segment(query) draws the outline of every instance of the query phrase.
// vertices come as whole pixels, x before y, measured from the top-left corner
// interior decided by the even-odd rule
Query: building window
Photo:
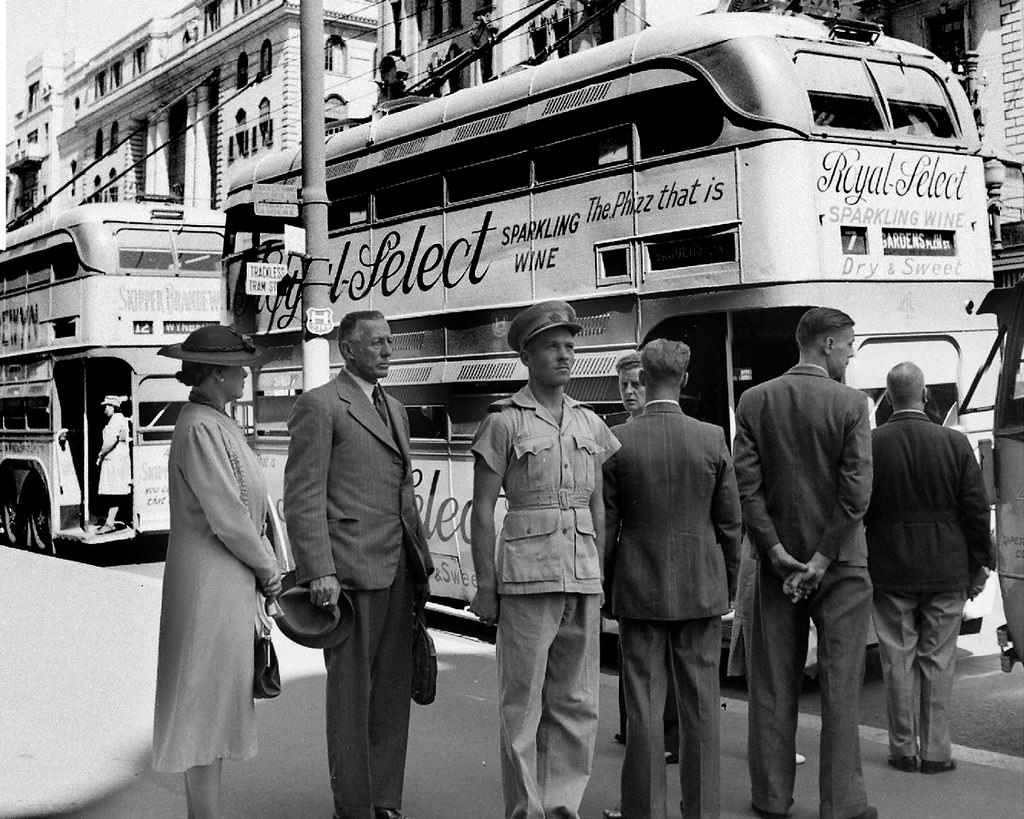
[[[136,48],[133,53],[133,77],[138,76],[146,71],[147,67],[148,45],[143,45]]]
[[[264,97],[259,104],[259,138],[261,146],[271,147],[273,143],[273,125],[270,114],[270,100]]]
[[[325,46],[325,56],[324,67],[326,71],[344,74],[348,73],[347,56],[347,48],[342,38],[337,35],[332,35],[327,40]]]
[[[328,125],[335,125],[343,122],[348,118],[347,109],[347,105],[344,99],[338,94],[331,94],[325,98],[325,118]]]
[[[76,96],[74,99],[74,103],[73,104],[75,113],[77,114],[80,109],[80,98]]]
[[[38,105],[39,101],[40,84],[38,81],[31,83],[28,87],[27,111],[30,113],[34,111]]]
[[[462,4],[461,0],[449,0],[449,28],[462,28]]]
[[[101,70],[94,76],[94,87],[95,97],[99,98],[105,95],[107,91],[107,74],[106,70]]]
[[[78,164],[76,160],[72,160],[70,163],[70,192],[73,198],[76,194],[77,172]]]
[[[239,156],[242,157],[247,156],[249,152],[249,136],[246,121],[247,117],[244,109],[239,109],[235,117],[236,128],[235,129],[235,147]]]
[[[27,134],[26,139],[27,144],[34,144],[38,143],[38,130],[34,129]]]
[[[110,66],[110,79],[111,89],[119,88],[122,84],[123,72],[123,62],[119,60]]]
[[[402,2],[391,2],[392,19],[394,27],[394,50],[398,52],[402,52],[402,19],[403,21]]]
[[[95,158],[98,159],[103,156],[103,133],[102,128],[96,131],[95,144]]]
[[[110,136],[110,150],[113,151],[117,146],[119,139],[119,126],[117,120],[111,125]]]
[[[220,2],[218,1],[207,3],[204,9],[204,33],[210,33],[219,29],[221,23],[220,10]]]
[[[260,49],[260,73],[264,79],[272,74],[272,46],[270,40],[266,38],[263,42]]]
[[[431,36],[435,36],[439,34],[443,31],[443,0],[432,0],[431,17]]]
[[[962,73],[963,69],[962,61],[965,53],[964,16],[962,8],[957,8],[931,18],[927,20],[929,37],[928,48],[949,65],[954,72]]]
[[[101,195],[99,190],[102,183],[101,177],[97,174],[94,178],[94,192],[90,198],[90,201],[95,202],[100,201],[100,197]]]
[[[235,0],[234,5],[234,15],[236,18],[248,11],[253,7],[253,0]]]
[[[248,58],[246,52],[242,52],[237,59],[236,70],[236,88],[244,88],[248,83]]]
[[[111,169],[109,175],[110,184],[106,191],[106,198],[108,201],[115,202],[119,200],[119,195],[118,186],[114,182],[117,176],[117,172],[115,169]]]

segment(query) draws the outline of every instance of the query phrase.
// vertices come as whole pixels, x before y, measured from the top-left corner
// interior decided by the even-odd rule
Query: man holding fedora
[[[590,775],[598,716],[601,553],[604,521],[600,466],[619,446],[603,422],[591,411],[565,394],[574,358],[574,337],[582,329],[570,304],[552,300],[525,309],[511,322],[507,340],[530,372],[527,385],[511,397],[494,404],[480,426],[472,446],[475,459],[471,541],[478,588],[470,609],[485,623],[497,625],[501,756],[505,814],[508,819],[578,818],[581,799]],[[508,506],[496,554],[494,507],[503,488]]]
[[[330,610],[347,596],[352,610],[351,633],[342,642],[324,648],[327,677],[326,711],[328,755],[336,819],[405,819],[401,809],[408,736],[412,665],[413,609],[425,602],[432,565],[414,501],[407,415],[403,405],[383,392],[377,381],[387,375],[392,346],[390,327],[378,311],[359,311],[345,315],[338,326],[338,344],[346,366],[333,381],[299,396],[288,422],[291,439],[285,473],[284,499],[286,520],[296,564],[296,583],[308,586],[311,604]]]

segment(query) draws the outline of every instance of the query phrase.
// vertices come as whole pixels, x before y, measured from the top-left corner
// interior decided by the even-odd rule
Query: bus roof
[[[199,225],[220,228],[224,227],[225,217],[223,211],[185,207],[179,204],[158,202],[105,202],[80,205],[38,217],[30,224],[8,233],[5,253],[16,251],[19,247],[46,235],[82,225],[112,222],[127,222],[174,225],[179,224]]]
[[[828,23],[804,16],[784,16],[759,13],[730,13],[701,15],[651,27],[628,37],[533,67],[523,67],[495,80],[386,115],[369,123],[331,135],[327,143],[327,165],[341,157],[397,143],[413,134],[432,131],[471,117],[481,119],[487,111],[527,105],[532,98],[550,95],[555,89],[576,86],[610,73],[628,70],[630,66],[693,53],[728,41],[746,41],[751,45],[768,43],[777,38],[814,43],[829,42],[831,29]],[[297,177],[301,169],[301,148],[267,154],[237,163],[229,179],[227,207],[249,200],[246,195],[237,195],[256,182]],[[763,84],[776,117],[764,116],[765,120],[792,121],[800,118],[792,105],[792,95],[780,94],[771,71],[771,55],[753,53],[748,56],[757,64],[749,79]],[[929,60],[941,71],[941,62],[927,50],[908,42],[880,35],[873,48]],[[742,112],[756,117],[764,111],[744,110],[744,100],[720,87],[724,97]],[[775,50],[776,64],[782,52]],[[834,41],[838,44],[855,45],[845,41]],[[767,93],[774,86],[776,94]]]

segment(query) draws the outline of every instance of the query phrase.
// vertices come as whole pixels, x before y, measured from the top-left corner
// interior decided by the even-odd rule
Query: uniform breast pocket
[[[597,463],[598,447],[595,439],[582,433],[572,433],[574,445],[572,457],[573,461],[574,477],[576,488],[588,491],[593,489],[595,484],[595,472]]]
[[[559,455],[556,445],[556,438],[552,435],[534,435],[518,437],[514,443],[515,455],[525,466],[527,485],[520,488],[534,490],[558,485],[559,471],[557,462]]]

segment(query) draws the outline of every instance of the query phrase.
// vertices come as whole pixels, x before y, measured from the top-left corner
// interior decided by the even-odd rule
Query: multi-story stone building
[[[260,153],[300,144],[299,0],[192,0],[170,17],[149,20],[83,62],[50,54],[34,59],[26,69],[26,107],[15,115],[14,139],[7,147],[8,183],[8,220],[32,215],[41,203],[45,209],[65,208],[91,197],[108,200],[141,196],[166,196],[193,206],[216,207],[222,202],[228,170],[237,161]],[[330,124],[367,118],[375,102],[374,61],[376,19],[360,0],[325,0],[324,47],[326,114]]]

